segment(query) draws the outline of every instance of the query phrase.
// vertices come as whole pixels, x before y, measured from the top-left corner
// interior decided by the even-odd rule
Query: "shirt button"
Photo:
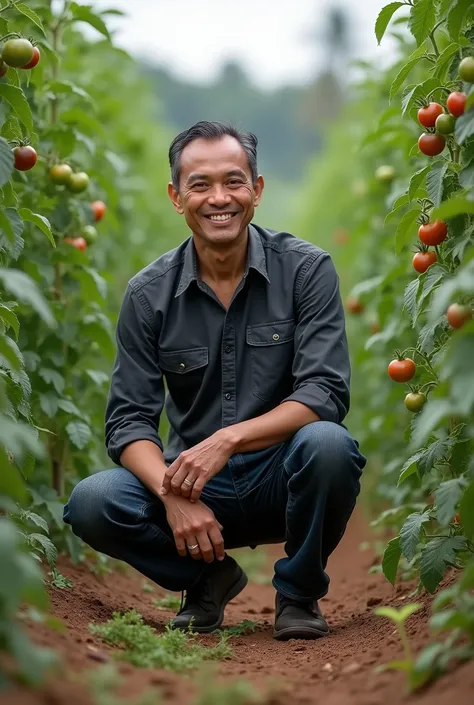
[[[232,398],[232,394],[230,393],[226,393],[225,395],[225,399],[227,400],[231,400]]]
[[[225,353],[230,353],[232,351],[232,347],[230,345],[226,345],[224,351],[225,349]]]
[[[274,334],[273,336],[273,340],[276,341],[278,341],[280,337],[278,334]]]
[[[180,363],[179,366],[180,369],[183,370],[185,369],[185,365],[184,363]]]

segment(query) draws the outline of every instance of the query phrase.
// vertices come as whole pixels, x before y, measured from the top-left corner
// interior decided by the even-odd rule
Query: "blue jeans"
[[[360,490],[360,477],[366,461],[345,427],[329,422],[320,421],[305,426],[288,441],[261,451],[242,453],[232,456],[225,468],[208,482],[202,494],[202,501],[210,507],[221,524],[226,549],[285,541],[285,556],[275,563],[273,585],[282,594],[295,599],[319,599],[328,592],[329,578],[325,571],[328,557],[342,538]],[[116,468],[92,475],[78,483],[65,507],[64,521],[71,526],[74,533],[98,551],[124,561],[167,590],[178,591],[191,587],[202,574],[204,563],[177,553],[163,503],[126,469]]]

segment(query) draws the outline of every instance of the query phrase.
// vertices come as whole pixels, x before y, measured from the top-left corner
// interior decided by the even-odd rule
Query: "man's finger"
[[[195,560],[201,560],[202,558],[200,547],[200,543],[196,535],[190,533],[186,538],[186,545],[187,551],[191,557]]]
[[[217,560],[221,560],[225,557],[224,540],[221,532],[217,526],[213,526],[208,532],[214,548],[214,553]]]
[[[181,487],[184,480],[187,476],[189,471],[182,464],[176,471],[170,482],[170,487],[173,494],[177,495],[181,495]]]
[[[178,458],[169,466],[165,472],[160,493],[164,495],[165,494],[170,491],[171,485],[171,481],[180,466],[182,461],[179,455]]]
[[[174,536],[176,547],[180,556],[185,557],[187,554],[186,543],[183,537],[181,536],[176,535]]]
[[[181,484],[181,495],[184,497],[189,499],[192,491],[194,482],[196,478],[195,472],[191,471],[184,479]]]
[[[193,485],[192,491],[190,497],[190,502],[196,502],[199,500],[202,490],[206,483],[206,478],[201,474],[196,480]]]
[[[214,560],[214,554],[213,547],[206,531],[198,533],[197,538],[199,543],[201,555],[205,562],[209,563]]]

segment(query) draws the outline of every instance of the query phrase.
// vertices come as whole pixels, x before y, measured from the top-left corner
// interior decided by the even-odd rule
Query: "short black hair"
[[[191,127],[183,131],[175,137],[169,148],[169,161],[171,172],[171,177],[174,188],[179,192],[180,174],[180,160],[182,152],[187,145],[194,140],[200,138],[211,140],[219,139],[228,136],[235,138],[241,145],[247,155],[248,163],[252,176],[253,185],[258,179],[257,158],[257,147],[258,141],[256,136],[250,132],[245,132],[232,125],[216,121],[199,121]]]

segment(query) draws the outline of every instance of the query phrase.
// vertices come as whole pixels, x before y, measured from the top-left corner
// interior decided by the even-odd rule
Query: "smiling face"
[[[184,215],[187,224],[195,236],[211,246],[221,246],[230,245],[240,238],[245,236],[247,227],[253,217],[255,208],[260,200],[264,184],[261,175],[254,185],[246,153],[238,141],[229,135],[215,140],[195,139],[182,150],[180,161],[180,179],[179,192],[170,183],[168,189],[170,197],[177,212]]]

